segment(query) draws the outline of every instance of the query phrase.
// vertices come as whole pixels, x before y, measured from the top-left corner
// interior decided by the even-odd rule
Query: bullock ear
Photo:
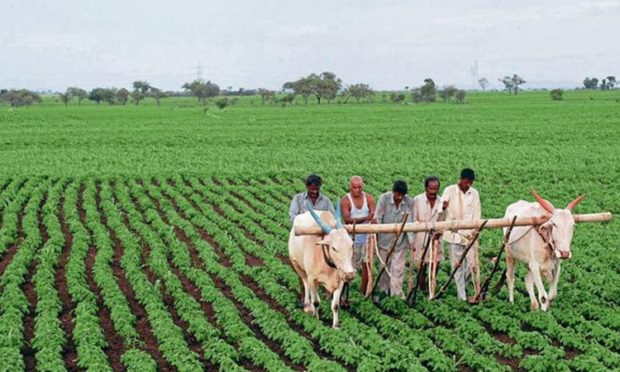
[[[538,227],[539,232],[543,233],[547,233],[551,230],[552,224],[551,222],[546,222]]]
[[[554,208],[550,203],[545,200],[532,188],[531,191],[532,194],[536,200],[541,206],[544,209],[548,212],[552,214],[554,213]]]
[[[327,240],[323,239],[324,240],[320,240],[316,242],[316,245],[330,245],[330,244]]]
[[[586,196],[585,194],[582,194],[572,201],[570,202],[566,208],[568,210],[572,211],[574,207],[582,201]]]

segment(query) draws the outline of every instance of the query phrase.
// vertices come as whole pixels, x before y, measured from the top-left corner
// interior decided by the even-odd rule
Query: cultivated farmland
[[[620,211],[620,105],[618,92],[566,92],[564,101],[552,102],[545,91],[509,96],[497,93],[471,94],[466,104],[402,105],[391,104],[268,106],[247,99],[223,110],[205,110],[190,99],[168,99],[160,108],[149,102],[140,106],[85,105],[64,107],[48,98],[41,106],[15,109],[0,105],[0,370],[270,370],[372,371],[387,370],[487,371],[510,370],[616,370],[620,368],[620,324],[619,223],[578,225],[573,240],[573,258],[563,264],[557,299],[548,312],[530,312],[522,265],[517,271],[515,305],[508,305],[506,289],[476,307],[456,301],[454,287],[439,302],[420,299],[412,309],[399,299],[387,299],[378,304],[362,299],[355,279],[351,307],[341,312],[341,330],[332,330],[328,301],[321,304],[321,321],[310,317],[297,307],[299,282],[287,259],[289,198],[303,189],[302,179],[310,172],[320,173],[325,181],[323,190],[333,201],[345,192],[348,177],[358,173],[367,179],[367,191],[379,195],[398,177],[407,180],[414,195],[422,191],[422,179],[432,173],[442,178],[442,188],[455,180],[464,165],[477,170],[484,217],[501,217],[507,205],[519,199],[528,199],[531,186],[557,206],[563,206],[580,193],[588,193],[576,212]],[[481,270],[484,278],[502,238],[499,231],[484,231],[481,238]],[[446,282],[450,265],[443,263],[437,283]]]

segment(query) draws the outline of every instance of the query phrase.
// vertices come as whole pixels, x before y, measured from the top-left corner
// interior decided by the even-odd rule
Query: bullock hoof
[[[341,299],[340,303],[340,307],[344,309],[346,309],[350,308],[350,301],[346,299]]]
[[[336,323],[334,324],[333,324],[332,328],[338,330],[340,329],[339,324],[340,323]]]
[[[531,310],[533,311],[537,311],[539,309],[539,305],[538,302],[531,302]]]
[[[315,311],[315,309],[309,304],[305,304],[303,307],[303,311],[308,314],[313,315],[314,315]]]

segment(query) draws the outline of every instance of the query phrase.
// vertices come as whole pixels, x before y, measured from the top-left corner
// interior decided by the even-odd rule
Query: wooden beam
[[[459,230],[476,229],[482,224],[483,220],[468,221],[456,220],[454,221],[448,221],[432,223],[421,222],[407,223],[404,225],[403,232],[417,232],[428,231],[432,229],[438,232],[449,230]],[[398,223],[391,224],[357,224],[355,227],[355,234],[376,233],[397,233],[402,225]],[[576,223],[584,223],[605,222],[610,221],[612,216],[610,212],[601,212],[603,213],[581,214],[577,214],[573,215]],[[542,224],[548,220],[550,216],[542,216],[538,217],[518,217],[515,221],[514,226],[529,226]],[[513,217],[505,217],[507,218],[488,219],[485,229],[510,227]],[[295,235],[322,235],[323,233],[320,227],[316,226],[305,227],[298,225],[295,229]],[[344,225],[345,229],[351,234],[353,225]]]

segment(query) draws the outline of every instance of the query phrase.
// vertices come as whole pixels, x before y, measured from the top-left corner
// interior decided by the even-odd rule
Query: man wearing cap
[[[446,220],[465,220],[469,221],[480,220],[481,216],[481,205],[478,191],[472,187],[476,175],[472,169],[466,168],[462,170],[459,180],[457,184],[446,187],[442,196],[442,208],[446,214]],[[467,254],[467,259],[463,261],[463,265],[457,270],[454,277],[457,288],[457,294],[459,299],[466,300],[466,280],[469,275],[472,279],[475,290],[479,291],[480,283],[478,263],[478,247],[476,242]],[[473,237],[474,230],[446,230],[443,235],[443,239],[449,248],[451,264],[453,271],[456,266],[460,258]]]
[[[306,200],[310,202],[314,210],[326,210],[331,212],[335,216],[336,214],[333,205],[329,199],[320,192],[322,181],[321,177],[317,175],[312,174],[307,177],[305,183],[307,191],[298,194],[293,197],[289,210],[289,219],[292,224],[297,215],[302,214],[308,211],[306,204]]]
[[[402,233],[399,237],[396,243],[395,248],[388,262],[385,262],[390,248],[395,234],[378,234],[377,239],[378,251],[382,260],[386,263],[391,279],[385,271],[380,278],[377,285],[380,291],[404,298],[402,288],[407,248],[412,248],[414,237],[412,233]],[[402,223],[405,213],[408,213],[407,222],[413,222],[414,218],[414,203],[413,199],[407,195],[408,187],[405,181],[399,180],[393,183],[392,192],[387,192],[381,195],[378,202],[375,214],[375,221],[382,224],[395,223]]]
[[[349,187],[350,192],[345,195],[340,201],[341,205],[342,215],[345,223],[358,225],[370,223],[374,219],[375,203],[372,195],[363,192],[364,184],[362,177],[358,176],[354,176],[350,178]],[[362,267],[362,288],[366,288],[368,278],[367,265],[362,264],[367,261],[367,257],[366,247],[368,238],[368,234],[355,234],[353,249],[354,254],[353,259],[353,265],[356,270]]]

